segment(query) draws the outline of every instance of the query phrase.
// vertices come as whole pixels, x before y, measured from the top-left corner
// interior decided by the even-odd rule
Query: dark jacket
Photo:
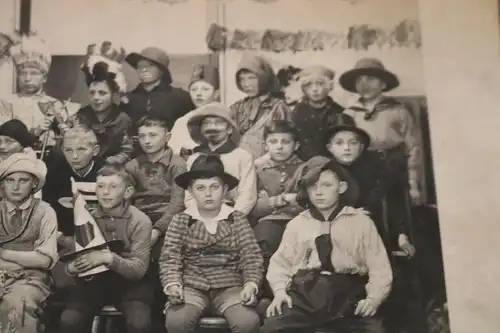
[[[142,84],[139,84],[136,89],[127,94],[128,101],[125,105],[124,111],[131,117],[133,128],[133,132],[136,133],[136,124],[138,120],[147,114],[157,116],[165,120],[170,129],[172,129],[174,122],[179,118],[183,116],[190,111],[196,109],[189,95],[189,93],[179,88],[174,87],[162,82],[151,91],[145,90]]]
[[[305,100],[298,103],[294,110],[292,121],[299,133],[299,140],[300,146],[296,154],[303,160],[306,161],[313,157],[318,155],[329,156],[325,142],[326,136],[331,127],[335,126],[337,122],[337,116],[343,112],[344,108],[328,97],[328,101],[325,107],[318,109],[314,108]]]

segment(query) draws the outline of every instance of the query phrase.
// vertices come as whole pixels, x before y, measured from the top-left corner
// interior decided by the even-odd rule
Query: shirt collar
[[[227,154],[231,152],[238,147],[236,145],[233,141],[232,142],[229,138],[226,142],[214,150],[210,149],[207,143],[204,143],[194,148],[193,151],[196,152],[210,154]]]
[[[201,216],[199,212],[196,204],[192,204],[194,205],[189,205],[189,207],[183,212],[186,214],[190,216],[194,219],[199,220],[205,222],[209,222],[222,221],[228,219],[228,218],[235,210],[234,208],[226,204],[222,205],[218,215],[214,218],[208,218]]]
[[[122,218],[127,219],[131,217],[130,206],[130,204],[126,204],[123,208],[122,210],[115,214],[107,214],[109,213],[103,211],[101,206],[99,204],[97,207],[94,211],[94,214],[93,214],[95,218],[102,218],[106,217],[113,218]]]
[[[313,208],[311,208],[304,212],[300,214],[320,221],[326,221],[324,222],[328,221],[331,222],[337,219],[342,216],[356,215],[357,214],[361,211],[365,211],[363,209],[359,209],[349,206],[347,206],[343,205],[345,206],[340,206],[333,212],[332,213],[327,220],[325,220],[323,216],[317,209]]]
[[[163,152],[156,160],[152,160],[148,159],[147,155],[145,154],[137,156],[139,164],[146,162],[156,163],[160,163],[166,166],[169,166],[170,164],[173,153],[172,149],[168,148],[165,148]]]
[[[286,165],[296,165],[301,164],[304,162],[294,153],[287,161],[283,162],[277,162],[272,159],[269,153],[264,154],[260,159],[255,163],[259,165],[261,170],[269,169],[270,168],[274,168]]]
[[[76,175],[77,175],[81,178],[83,178],[90,174],[92,171],[95,165],[95,164],[94,160],[91,161],[91,165],[90,167],[85,174],[81,175],[72,167],[70,166],[72,170],[72,172]]]
[[[29,208],[32,203],[33,199],[32,195],[29,199],[24,202],[19,206],[17,206],[6,200],[5,201],[8,213],[12,213],[13,212],[17,209],[19,209],[23,211]]]

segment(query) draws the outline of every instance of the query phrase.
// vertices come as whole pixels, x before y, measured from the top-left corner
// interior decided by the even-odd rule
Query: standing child
[[[303,163],[295,153],[299,145],[297,139],[297,130],[287,121],[276,121],[266,126],[263,137],[267,153],[255,161],[258,179],[258,197],[256,205],[250,214],[259,220],[254,228],[254,232],[259,245],[263,253],[265,270],[268,266],[270,258],[278,248],[287,223],[303,210],[296,202],[296,193],[285,193],[296,171]],[[264,289],[266,296],[272,297],[272,293]]]
[[[51,293],[52,280],[50,271],[58,259],[57,248],[57,223],[56,214],[49,204],[34,198],[34,194],[44,186],[46,171],[45,163],[23,153],[15,153],[0,163],[0,186],[5,196],[0,202],[1,217],[3,225],[0,232],[0,324],[6,332],[10,324],[12,332],[28,333],[40,332],[39,319],[45,301]]]
[[[343,107],[336,103],[329,95],[333,89],[333,81],[335,76],[335,72],[328,68],[323,66],[311,66],[302,70],[300,74],[300,82],[304,96],[303,100],[296,105],[292,121],[298,130],[300,146],[297,153],[300,158],[306,161],[315,156],[320,155],[326,156],[327,152],[324,147],[322,139],[328,129],[335,125],[336,115],[343,113]]]
[[[357,200],[356,184],[339,164],[325,157],[320,156],[310,159],[306,164],[299,186],[298,201],[306,210],[288,223],[279,249],[272,257],[267,275],[267,279],[274,293],[274,298],[267,311],[267,315],[260,333],[271,333],[314,332],[316,328],[332,324],[334,332],[378,333],[385,332],[381,321],[376,315],[378,309],[391,290],[392,272],[385,248],[373,222],[363,210],[351,207]]]
[[[123,111],[123,105],[120,105],[120,94],[124,93],[126,89],[126,83],[124,80],[120,62],[123,55],[118,52],[109,52],[103,55],[88,55],[82,69],[85,75],[88,86],[88,91],[90,103],[78,111],[74,117],[75,123],[84,125],[92,129],[97,136],[100,148],[98,156],[103,159],[108,163],[113,163],[122,164],[128,161],[133,151],[133,143],[131,137],[131,120],[127,114]]]
[[[67,270],[69,274],[81,274],[104,264],[109,270],[84,278],[76,278],[76,283],[72,288],[65,308],[61,317],[61,332],[85,333],[93,319],[103,306],[110,303],[116,306],[124,313],[127,333],[149,333],[151,326],[151,306],[153,298],[152,275],[147,273],[150,257],[151,221],[147,216],[129,203],[134,191],[133,179],[122,165],[108,165],[99,170],[96,183],[96,193],[98,201],[98,208],[91,213],[98,225],[103,232],[106,239],[116,239],[124,242],[124,250],[120,253],[114,253],[108,250],[95,250],[81,254],[75,259],[68,263]]]
[[[165,293],[169,298],[166,311],[166,325],[169,333],[194,333],[201,315],[207,310],[213,308],[216,313],[225,317],[233,333],[255,333],[259,331],[260,321],[256,311],[249,307],[255,304],[257,292],[263,276],[263,260],[251,228],[244,214],[223,203],[226,192],[237,186],[239,180],[224,171],[223,163],[216,156],[201,155],[196,158],[190,170],[176,178],[178,185],[190,192],[196,203],[174,217],[167,231],[160,261],[160,275]]]
[[[42,197],[46,201],[55,209],[58,219],[58,229],[60,233],[58,240],[59,244],[68,248],[72,244],[74,232],[74,221],[73,210],[60,204],[60,198],[71,198],[73,195],[72,183],[71,179],[73,179],[77,188],[91,208],[96,208],[97,204],[97,200],[95,192],[97,173],[103,164],[101,160],[97,158],[99,151],[99,147],[97,138],[94,132],[90,129],[82,125],[68,129],[62,136],[61,149],[64,156],[64,160],[51,160],[48,166],[47,180],[42,192]]]
[[[264,128],[271,120],[291,120],[291,111],[283,100],[275,97],[281,90],[276,76],[271,66],[267,60],[260,56],[250,56],[244,55],[239,64],[236,73],[236,86],[247,96],[230,106],[231,112],[231,117],[237,125],[237,127],[242,136],[240,147],[249,151],[256,158],[262,156],[265,152],[262,140]]]
[[[370,138],[367,132],[355,126],[354,121],[349,115],[341,114],[336,126],[332,128],[325,138],[325,144],[332,157],[345,168],[349,171],[360,187],[360,197],[355,206],[367,209],[371,214],[385,242],[387,248],[392,249],[392,244],[397,243],[399,248],[403,250],[407,255],[412,256],[415,250],[409,241],[407,224],[405,219],[404,210],[394,206],[387,222],[387,226],[383,226],[384,219],[382,207],[387,191],[394,178],[394,174],[385,166],[377,153],[365,149],[370,146]],[[393,235],[397,238],[395,243]],[[388,226],[389,230],[385,230]]]
[[[205,63],[204,65],[197,65],[193,70],[189,87],[189,92],[191,99],[196,107],[198,109],[209,103],[219,101],[220,97],[219,86],[219,76],[217,68]],[[175,154],[183,156],[188,155],[190,150],[196,147],[197,145],[190,137],[187,125],[188,121],[196,110],[189,112],[185,115],[177,120],[174,125],[171,132],[172,133],[169,145]]]
[[[239,185],[227,193],[226,203],[230,203],[236,210],[246,215],[248,215],[256,203],[257,197],[257,192],[256,188],[257,178],[253,158],[249,152],[239,147],[240,137],[236,124],[229,117],[229,110],[222,105],[217,103],[211,103],[199,109],[191,118],[188,123],[191,138],[199,145],[193,149],[194,154],[188,158],[187,163],[188,169],[200,153],[211,154],[218,155],[222,161],[227,172],[236,177],[239,181]],[[186,191],[186,207],[194,199]]]
[[[383,159],[385,164],[395,172],[394,177],[398,178],[389,191],[389,201],[393,202],[392,206],[407,206],[404,199],[409,195],[413,204],[417,205],[421,203],[421,194],[418,181],[418,171],[421,149],[415,122],[410,113],[403,104],[392,98],[384,96],[383,93],[394,89],[399,85],[398,77],[387,70],[379,59],[363,58],[356,63],[355,68],[343,74],[339,80],[342,87],[349,92],[359,94],[359,99],[344,112],[353,117],[357,126],[365,130],[371,138],[370,150],[378,152]]]

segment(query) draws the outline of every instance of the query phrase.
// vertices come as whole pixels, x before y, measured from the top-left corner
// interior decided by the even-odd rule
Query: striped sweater
[[[242,213],[230,209],[229,214],[217,221],[217,228],[214,234],[209,233],[204,222],[195,218],[186,211],[175,215],[166,233],[165,240],[159,262],[161,283],[165,287],[172,284],[179,284],[201,290],[206,290],[236,286],[241,286],[247,283],[254,283],[259,286],[263,277],[263,259],[252,230],[247,220]]]

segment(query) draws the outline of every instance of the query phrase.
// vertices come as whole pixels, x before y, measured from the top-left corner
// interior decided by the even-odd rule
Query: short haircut
[[[156,126],[164,128],[166,131],[170,131],[170,129],[166,121],[166,120],[163,119],[159,117],[146,115],[138,120],[136,127],[138,129],[141,127],[152,127]]]
[[[279,133],[283,133],[290,134],[296,142],[298,139],[299,134],[298,131],[294,125],[288,121],[284,120],[275,120],[266,125],[264,129],[263,135],[263,139],[266,140],[269,135],[272,134]]]
[[[64,133],[62,137],[62,144],[64,144],[64,140],[68,138],[87,138],[89,142],[92,146],[98,145],[99,143],[97,137],[95,133],[92,129],[87,126],[83,124],[78,124],[78,125],[68,128]]]
[[[98,170],[97,175],[97,177],[102,176],[118,176],[123,179],[123,180],[127,185],[135,188],[136,184],[132,176],[128,170],[126,169],[124,165],[118,164],[105,164],[102,168]]]

